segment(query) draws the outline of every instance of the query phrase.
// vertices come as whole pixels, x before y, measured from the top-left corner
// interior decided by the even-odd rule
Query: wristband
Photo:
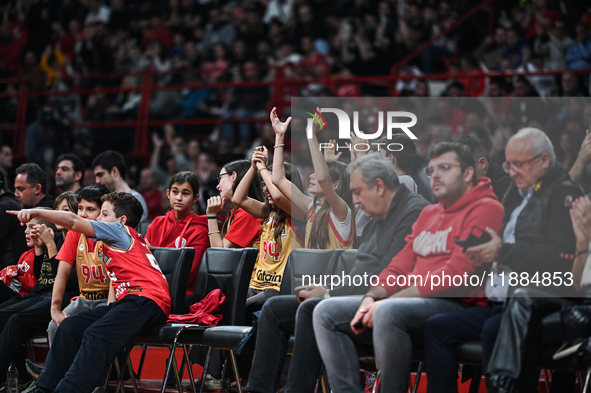
[[[282,147],[286,145],[283,144],[277,144],[279,145],[275,145],[274,148]]]
[[[207,219],[209,220],[210,219],[216,219],[217,221],[217,216],[215,215],[207,215]]]
[[[265,170],[269,170],[265,167],[263,168],[261,168],[260,170],[256,170],[259,172],[260,175],[261,171]]]
[[[208,232],[208,235],[217,234],[215,233],[220,233],[219,229],[218,231],[214,231]]]

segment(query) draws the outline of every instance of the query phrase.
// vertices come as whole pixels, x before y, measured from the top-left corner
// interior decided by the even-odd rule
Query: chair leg
[[[213,349],[212,347],[208,347],[208,350],[206,356],[205,362],[204,362],[202,374],[200,386],[199,393],[203,393],[204,386],[208,368],[209,367],[209,363]]]
[[[545,382],[546,388],[549,393],[550,390],[550,384],[551,380],[550,373],[548,369],[543,369],[544,374],[545,378]]]
[[[230,355],[230,358],[234,372],[234,377],[235,375],[237,390],[238,388],[238,393],[242,393],[242,391],[239,374],[236,360],[233,349],[229,351]]]
[[[106,392],[108,391],[108,386],[110,377],[112,373],[113,368],[113,364],[112,362],[109,366],[105,380],[103,386],[103,391]]]
[[[132,345],[130,344],[127,349],[126,352],[126,357],[127,367],[129,370],[131,380],[134,393],[138,393],[138,390],[136,377],[131,360],[130,353],[131,353]]]
[[[161,393],[165,393],[166,386],[168,379],[169,378],[172,365],[172,359],[173,359],[176,346],[176,341],[169,347],[171,347],[168,362],[167,360],[167,365],[165,374],[164,379],[162,383],[161,389]]]
[[[420,381],[421,375],[423,373],[424,369],[424,362],[420,361],[418,367],[416,374],[415,382],[412,391],[412,393],[417,393]]]
[[[591,375],[591,368],[590,366],[587,370],[586,377],[584,382],[583,393],[587,393],[589,384],[590,383]]]
[[[376,376],[372,390],[372,393],[377,393],[379,388],[380,381],[381,375],[381,370],[378,369],[376,375]]]
[[[469,393],[478,393],[481,381],[482,376],[481,372],[480,374],[476,375],[473,376],[470,382]]]
[[[193,372],[189,356],[187,345],[182,345],[184,356],[184,361],[187,365],[187,368],[191,385],[192,391],[193,393],[197,393],[194,378]]]
[[[331,392],[325,367],[323,365],[319,380],[319,384],[320,392],[325,393],[329,393]]]
[[[176,360],[176,359],[173,355],[172,360],[174,374],[179,392],[182,393],[183,390],[182,385],[182,380],[179,374],[179,371],[178,366]]]
[[[138,380],[141,379],[141,375],[143,368],[144,363],[148,345],[147,344],[143,344],[142,349],[142,354],[140,360],[140,362],[138,367],[138,371],[136,375],[136,376]]]
[[[118,357],[114,359],[116,369],[119,371],[118,377],[118,381],[117,386],[115,390],[116,392],[125,393],[124,387],[123,384],[123,377],[125,373],[127,367],[127,363],[125,361],[122,367],[119,363]]]

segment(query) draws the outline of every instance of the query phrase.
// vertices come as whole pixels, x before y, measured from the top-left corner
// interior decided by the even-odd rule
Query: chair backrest
[[[185,298],[190,270],[192,265],[195,253],[195,249],[191,247],[179,248],[157,247],[149,247],[156,260],[169,285],[171,301],[171,313],[176,314],[183,314],[185,311],[184,306],[185,302]]]
[[[343,252],[339,254],[338,258],[330,273],[331,274],[336,274],[340,275],[343,274],[347,274],[352,271],[356,261],[357,255],[357,249],[352,249],[350,250],[343,250]]]
[[[305,284],[307,285],[325,285],[318,281],[326,274],[331,274],[338,262],[339,256],[345,251],[341,249],[326,250],[314,249],[297,249],[292,251],[289,258],[291,263],[291,290],[298,286]],[[306,277],[305,283],[303,281],[304,276],[310,276],[310,283]]]
[[[215,289],[220,289],[226,297],[227,301],[221,325],[244,325],[246,297],[253,269],[257,258],[258,250],[253,248],[236,249],[211,247],[207,249],[202,258],[198,273],[195,294],[192,301],[198,301]]]
[[[143,220],[139,222],[136,229],[137,233],[141,234],[144,238],[145,237],[147,233],[147,229],[150,224],[151,224],[153,220],[149,219],[151,220]]]

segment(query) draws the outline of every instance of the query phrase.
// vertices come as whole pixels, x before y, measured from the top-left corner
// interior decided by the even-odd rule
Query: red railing
[[[419,79],[433,81],[443,81],[451,79],[461,79],[467,82],[468,86],[476,80],[488,79],[496,77],[543,75],[558,75],[562,72],[494,73],[451,73],[424,75],[419,77],[412,75],[396,75],[394,66],[390,75],[354,77],[345,78],[330,76],[328,64],[321,78],[286,80],[282,67],[276,67],[272,70],[275,76],[274,81],[264,82],[232,83],[217,83],[210,85],[195,83],[161,86],[153,84],[152,80],[155,73],[148,72],[141,74],[142,85],[135,87],[122,87],[100,88],[103,93],[139,92],[142,96],[136,120],[128,120],[104,122],[84,122],[69,125],[72,129],[81,128],[95,128],[126,127],[135,129],[133,150],[129,153],[133,156],[144,159],[149,157],[148,145],[149,137],[149,128],[169,123],[180,125],[216,125],[222,123],[222,118],[151,119],[149,111],[151,96],[156,91],[206,88],[215,89],[254,86],[268,86],[272,91],[269,106],[276,106],[281,114],[291,105],[286,92],[297,92],[299,88],[311,83],[322,83],[334,92],[340,84],[348,84],[380,86],[391,95],[396,95],[395,86],[397,81]],[[29,98],[57,95],[86,95],[97,93],[95,88],[75,88],[65,91],[28,91],[27,81],[11,81],[7,83],[18,83],[20,88],[17,92],[0,94],[0,98],[11,97],[18,97],[18,107],[15,124],[0,125],[0,132],[13,132],[13,148],[17,159],[22,158],[24,153],[25,132],[27,127],[27,107]],[[223,119],[223,122],[264,122],[267,118],[242,118],[240,119]],[[88,78],[119,77],[118,73],[104,76],[93,75]],[[270,108],[262,104],[262,111]],[[591,70],[577,72],[588,74]],[[197,137],[204,137],[207,135],[197,135]],[[197,72],[193,70],[186,72]]]

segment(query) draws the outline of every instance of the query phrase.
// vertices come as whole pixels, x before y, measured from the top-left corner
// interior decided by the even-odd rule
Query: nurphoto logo
[[[310,108],[314,112],[304,111],[313,118],[308,118],[306,130],[308,139],[312,139],[312,126],[314,121],[318,122],[322,128],[328,128],[326,120],[322,113],[331,113],[337,116],[338,122],[338,131],[339,139],[349,139],[352,132],[359,138],[369,140],[377,139],[381,137],[385,129],[388,140],[392,138],[393,130],[401,130],[411,139],[416,140],[418,139],[409,128],[413,126],[417,123],[417,116],[411,112],[403,111],[380,111],[377,113],[378,117],[378,129],[373,133],[366,133],[359,128],[359,111],[353,111],[353,128],[351,128],[351,121],[349,116],[344,110],[336,108],[320,108],[317,110]],[[411,119],[410,121],[400,122],[401,118]],[[386,127],[383,126],[386,122]]]

